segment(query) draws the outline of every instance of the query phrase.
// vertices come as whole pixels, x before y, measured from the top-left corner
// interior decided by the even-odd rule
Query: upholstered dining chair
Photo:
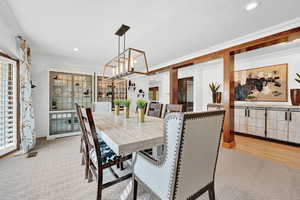
[[[214,184],[215,176],[215,171],[217,162],[225,111],[222,110],[199,113],[170,113],[165,119],[164,126],[166,149],[166,153],[164,158],[158,162],[153,161],[141,153],[137,153],[134,163],[134,187],[133,185],[134,199],[136,200],[138,183],[142,183],[147,188],[158,197],[163,200],[192,200],[196,199],[203,194],[208,191],[210,200],[215,200]]]
[[[132,158],[132,155],[121,156],[117,156],[109,147],[104,141],[99,138],[97,134],[95,125],[92,112],[90,108],[85,109],[86,112],[84,116],[86,116],[88,123],[85,123],[86,129],[85,127],[86,132],[84,133],[89,155],[89,162],[88,177],[89,183],[95,177],[97,181],[98,188],[97,189],[97,200],[101,200],[102,196],[102,190],[113,185],[114,185],[131,177],[133,173],[128,173],[120,178],[117,174],[112,168],[112,166],[119,164],[123,162]],[[109,169],[115,177],[115,180],[109,182],[103,183],[103,175],[105,169]]]
[[[179,104],[166,104],[164,108],[164,111],[162,115],[162,118],[166,118],[165,117],[168,113],[177,112],[183,112],[183,105]]]
[[[160,118],[162,113],[163,104],[162,104],[158,102],[149,102],[149,105],[147,111],[147,116],[151,116]]]

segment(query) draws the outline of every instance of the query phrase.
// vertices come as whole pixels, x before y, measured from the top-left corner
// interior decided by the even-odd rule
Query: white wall
[[[63,57],[39,55],[37,54],[33,54],[32,63],[32,69],[31,71],[33,84],[37,86],[37,87],[33,89],[33,104],[35,115],[36,125],[37,137],[44,137],[48,135],[49,123],[48,116],[49,118],[49,82],[48,71],[51,69],[55,69],[61,71],[76,73],[88,73],[92,74],[95,72],[99,71],[100,68],[95,65],[83,62],[83,61],[66,58]]]
[[[17,36],[18,32],[16,29],[16,25],[12,22],[13,20],[10,16],[9,9],[4,1],[0,1],[0,51],[1,51],[13,57],[18,57],[17,48],[16,38],[15,37]]]
[[[218,83],[221,84],[223,83],[223,63],[221,59],[210,62],[209,62],[197,64],[189,67],[184,68],[180,68],[178,72],[178,79],[190,77],[193,77],[194,84],[193,88],[194,90],[194,94],[193,98],[194,102],[194,111],[202,111],[206,110],[206,105],[211,102],[211,94],[208,85],[212,82]],[[221,87],[220,92],[224,89]]]
[[[266,66],[274,65],[279,64],[283,64],[287,63],[288,65],[288,102],[246,102],[249,104],[280,104],[291,105],[290,94],[290,89],[295,88],[300,88],[300,85],[294,80],[296,77],[296,73],[300,73],[300,47],[296,48],[295,48],[268,54],[257,56],[252,56],[253,53],[250,52],[247,54],[236,56],[235,69],[235,70],[239,70],[248,69]],[[258,50],[256,54],[260,52]],[[242,102],[237,102],[240,103]]]
[[[137,76],[129,79],[136,84],[136,91],[132,90],[128,91],[128,99],[130,99],[131,103],[131,111],[135,111],[136,107],[136,102],[137,98],[138,90],[141,89],[145,92],[145,96],[146,97],[142,98],[148,101],[148,97],[149,87],[159,87],[159,102],[165,104],[169,103],[170,89],[170,81],[169,72],[163,72],[161,73],[149,76]]]
[[[300,85],[294,80],[296,77],[296,72],[300,74],[300,47],[299,47],[274,52],[264,53],[266,49],[262,50],[254,51],[247,53],[240,54],[235,57],[235,70],[249,69],[254,68],[278,64],[288,63],[288,93],[290,88],[300,88]],[[194,77],[194,111],[202,111],[206,110],[207,104],[212,103],[212,99],[210,90],[208,84],[212,82],[216,82],[223,85],[223,60],[219,59],[211,62],[203,63],[184,68],[179,69],[178,78]],[[248,102],[251,104],[291,104],[290,98],[290,94],[288,94],[288,102]],[[220,91],[223,91],[223,87],[221,87]]]

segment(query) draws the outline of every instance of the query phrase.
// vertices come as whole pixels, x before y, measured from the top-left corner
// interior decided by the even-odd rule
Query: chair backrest
[[[110,102],[94,102],[93,104],[94,112],[96,113],[111,112],[112,108],[112,103]]]
[[[176,157],[174,160],[172,172],[173,174],[170,184],[170,188],[169,195],[170,199],[188,199],[196,196],[199,190],[203,188],[214,181],[215,171],[217,162],[222,130],[223,128],[223,122],[225,113],[224,109],[219,111],[214,111],[199,113],[188,113],[182,114],[182,125],[176,147]],[[168,118],[172,115],[168,115]]]
[[[164,110],[163,114],[162,115],[163,119],[168,113],[177,112],[183,112],[183,105],[179,104],[166,104]]]
[[[77,103],[75,103],[76,111],[78,118],[81,132],[81,136],[83,140],[85,145],[87,145],[86,136],[87,129],[86,128],[84,120],[85,122],[85,120],[82,114],[82,110],[81,106]]]
[[[96,127],[94,121],[93,114],[91,108],[87,108],[85,109],[86,113],[87,121],[88,121],[87,126],[87,137],[88,141],[91,146],[90,151],[91,149],[96,151],[97,160],[98,164],[98,169],[101,169],[102,164],[101,153],[99,140],[97,134]]]
[[[160,118],[162,113],[163,104],[161,104],[158,102],[150,102],[148,107],[147,114],[149,116],[157,117]]]
[[[96,152],[98,162],[98,166],[100,169],[101,165],[101,156],[100,145],[98,140],[95,126],[92,114],[91,108],[88,108],[84,109],[76,103],[76,109],[80,124],[80,125],[82,132],[82,137],[86,146],[88,152],[87,153],[92,150],[95,150]]]

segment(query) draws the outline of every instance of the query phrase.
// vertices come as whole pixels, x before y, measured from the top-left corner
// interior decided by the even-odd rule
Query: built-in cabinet
[[[266,133],[266,127],[265,120],[266,110],[263,108],[240,107],[239,107],[237,107],[234,112],[235,114],[235,120],[234,129],[236,132],[245,133],[262,137],[265,137]]]
[[[249,105],[245,106],[234,106],[234,131],[235,133],[253,136],[270,140],[274,140],[296,144],[300,145],[300,106],[299,108],[292,106],[282,106],[284,107],[274,106]],[[214,110],[223,109],[223,106],[220,104],[208,104],[208,110]]]
[[[91,107],[93,100],[93,75],[68,73],[54,71],[50,71],[49,74],[49,137],[62,137],[80,131],[79,125],[79,121],[76,114],[75,109],[75,102],[85,107]]]

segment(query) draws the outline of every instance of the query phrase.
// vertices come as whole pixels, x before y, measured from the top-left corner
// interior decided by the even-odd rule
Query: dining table
[[[101,113],[94,113],[94,119],[97,132],[104,142],[118,155],[124,155],[128,154],[133,153],[133,154],[146,149],[150,149],[156,146],[162,145],[164,141],[163,119],[149,116],[145,116],[144,122],[138,122],[138,113],[130,113],[129,118],[125,118],[124,114],[121,111],[119,115],[117,115],[113,112],[105,112]],[[132,188],[132,182],[130,182],[125,189],[121,195],[121,199],[127,199],[131,192]]]

